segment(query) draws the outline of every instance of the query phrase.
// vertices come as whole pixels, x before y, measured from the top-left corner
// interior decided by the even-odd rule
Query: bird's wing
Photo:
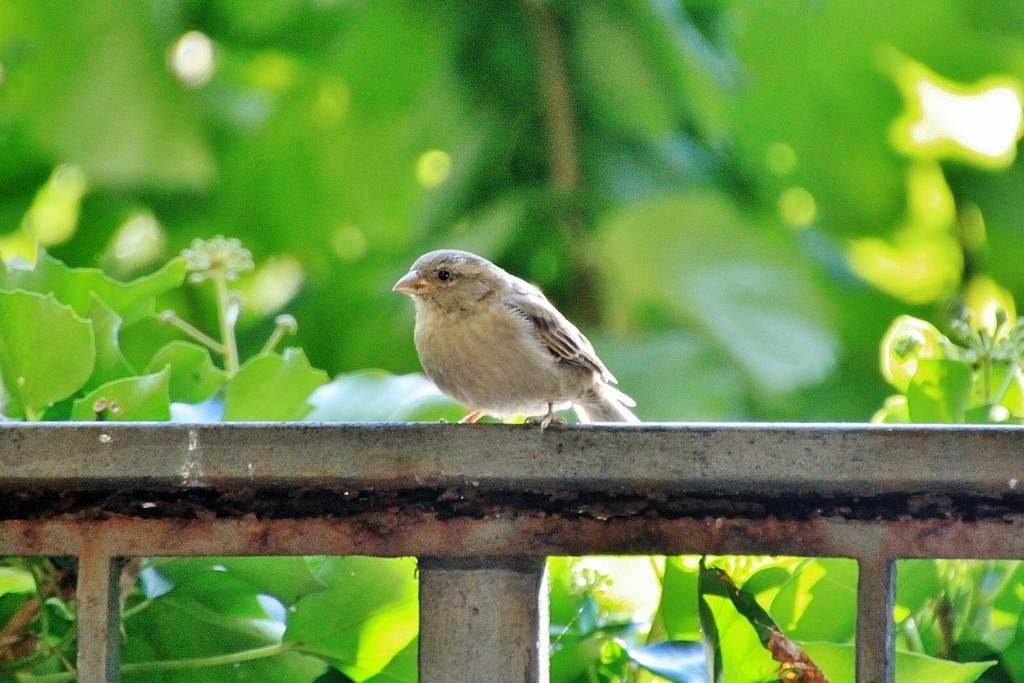
[[[617,382],[596,354],[589,340],[550,303],[539,289],[517,278],[513,287],[514,295],[506,298],[505,304],[514,312],[532,323],[540,340],[556,358],[564,362],[589,368],[598,373],[604,381]]]

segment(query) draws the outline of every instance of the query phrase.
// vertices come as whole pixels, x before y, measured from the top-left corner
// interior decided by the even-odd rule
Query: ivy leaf
[[[159,373],[116,380],[106,383],[75,402],[72,409],[71,419],[78,421],[94,421],[98,420],[119,421],[169,421],[171,417],[169,393],[169,370],[165,369]]]
[[[633,648],[627,647],[627,651],[631,659],[642,667],[666,680],[676,683],[705,683],[707,662],[703,643],[694,641],[664,641],[650,646]]]
[[[957,662],[935,658],[920,654],[897,650],[895,654],[896,681],[941,681],[945,683],[973,683],[986,671],[997,663],[993,661],[971,662]],[[822,642],[802,643],[803,649],[808,653],[834,683],[855,680],[855,649],[853,645]]]
[[[35,580],[32,573],[27,569],[15,566],[4,566],[0,568],[0,597],[12,593],[29,593],[35,590]]]
[[[200,403],[210,398],[224,385],[228,378],[227,373],[215,366],[207,348],[192,343],[183,341],[172,341],[160,349],[149,362],[146,372],[152,373],[169,367],[170,375],[170,398],[172,402]]]
[[[125,663],[160,661],[229,655],[280,643],[282,607],[246,580],[230,571],[194,566],[192,572],[173,585],[169,590],[154,597],[150,605],[124,622],[127,633],[123,654]],[[138,674],[127,678],[131,680],[159,680],[165,683],[216,683],[224,681],[312,681],[324,668],[323,660],[297,652],[285,652],[274,656],[213,666],[159,672],[159,677]],[[258,558],[271,564],[280,558]]]
[[[305,559],[298,556],[276,557],[186,557],[166,558],[154,561],[146,569],[148,581],[160,587],[160,595],[172,587],[188,583],[195,577],[207,571],[225,572],[235,578],[248,583],[253,593],[273,596],[287,608],[306,595],[323,589],[323,584],[317,580]]]
[[[641,311],[656,310],[672,319],[695,327],[706,343],[723,352],[759,387],[769,392],[784,392],[819,383],[834,368],[840,344],[830,324],[834,312],[804,259],[799,258],[793,243],[773,242],[765,238],[765,226],[745,215],[733,201],[719,192],[691,191],[637,203],[610,213],[601,228],[605,236],[603,256],[609,291],[616,291],[610,314],[627,324]],[[683,260],[679,254],[700,255]],[[649,246],[653,242],[660,246],[653,252]]]
[[[161,321],[157,315],[150,314],[141,317],[129,323],[125,323],[120,331],[119,340],[122,352],[129,363],[140,375],[149,365],[154,356],[162,349],[173,341],[186,341],[185,335],[174,327]]]
[[[88,318],[92,321],[96,354],[96,364],[85,388],[90,390],[110,381],[130,376],[135,374],[120,350],[118,337],[122,322],[121,317],[97,297],[93,296],[91,305],[88,311]]]
[[[283,356],[276,354],[263,354],[248,360],[228,383],[225,401],[224,421],[285,421],[302,419],[311,411],[308,401],[313,391],[325,383],[329,377],[323,370],[312,369],[302,349],[287,348]]]
[[[364,683],[416,683],[418,679],[418,647],[419,643],[418,637],[414,637],[407,646],[397,653],[379,674],[369,679]]]
[[[416,636],[418,628],[418,584],[415,578],[415,561],[407,559],[386,559],[362,557],[328,558],[315,573],[329,588],[324,591],[310,594],[299,601],[291,615],[283,638],[284,642],[300,642],[310,649],[329,657],[336,667],[357,683],[368,680],[381,673],[397,655],[407,648]],[[389,680],[412,683],[416,679],[397,676]]]
[[[126,283],[115,280],[96,268],[71,268],[40,249],[34,267],[24,267],[17,264],[6,270],[0,270],[0,289],[19,289],[41,293],[51,293],[61,302],[70,306],[82,317],[88,314],[94,297],[100,299],[127,322],[133,321],[151,311],[153,297],[181,286],[186,273],[186,264],[182,258],[173,258],[158,271]]]
[[[60,304],[53,296],[21,291],[0,292],[0,375],[8,403],[4,408],[5,414],[36,419],[40,411],[49,405],[71,395],[83,386],[92,373],[96,358],[92,323],[79,317],[70,307]]]
[[[900,391],[906,391],[917,369],[919,360],[943,358],[944,348],[952,345],[948,339],[929,322],[903,314],[895,319],[883,337],[881,344],[881,371],[886,380]]]
[[[441,419],[458,420],[466,411],[446,397],[428,380],[421,373],[396,376],[381,370],[366,370],[342,375],[317,389],[309,399],[314,409],[304,418],[310,421],[344,421],[349,422],[372,421],[436,421]]]
[[[773,618],[777,623],[786,624],[786,637],[798,640],[818,639],[833,642],[851,642],[854,636],[856,623],[856,598],[858,569],[855,561],[843,558],[816,558],[803,567],[801,571],[794,572],[780,588],[772,602],[770,610]],[[745,591],[750,591],[749,582],[743,586]]]
[[[17,20],[5,30],[5,40],[31,47],[31,67],[5,95],[5,107],[20,119],[32,138],[53,156],[80,166],[96,182],[114,188],[145,188],[168,191],[203,188],[213,179],[213,161],[196,112],[195,98],[177,81],[162,57],[167,48],[167,38],[156,29],[159,15],[146,5],[124,0],[44,6],[37,3],[5,3]],[[52,31],[60,40],[46,38]],[[95,40],[101,33],[106,40]]]
[[[916,370],[907,390],[907,402],[910,420],[914,423],[960,423],[964,422],[971,391],[973,378],[973,368],[970,363],[948,359],[920,358]]]

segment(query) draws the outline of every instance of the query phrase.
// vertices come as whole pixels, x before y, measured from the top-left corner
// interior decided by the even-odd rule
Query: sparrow
[[[587,338],[553,306],[538,288],[511,274],[486,259],[465,251],[446,249],[428,252],[414,262],[410,271],[393,286],[393,290],[413,297],[416,314],[414,341],[425,374],[443,393],[472,410],[462,421],[474,422],[485,414],[501,419],[510,416],[542,417],[539,424],[543,430],[555,419],[555,412],[573,407],[581,423],[607,422],[638,423],[638,418],[627,408],[637,405],[629,396],[610,385],[618,381],[599,358]]]

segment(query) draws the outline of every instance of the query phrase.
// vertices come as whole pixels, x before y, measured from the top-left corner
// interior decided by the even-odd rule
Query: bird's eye
[[[451,277],[451,272],[447,269],[441,269],[437,271],[436,276],[439,281],[448,281]]]

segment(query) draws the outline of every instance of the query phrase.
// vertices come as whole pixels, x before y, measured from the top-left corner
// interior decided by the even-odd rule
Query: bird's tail
[[[600,384],[574,403],[574,408],[581,423],[640,423],[639,419],[627,408],[637,405],[628,395],[607,384]]]

